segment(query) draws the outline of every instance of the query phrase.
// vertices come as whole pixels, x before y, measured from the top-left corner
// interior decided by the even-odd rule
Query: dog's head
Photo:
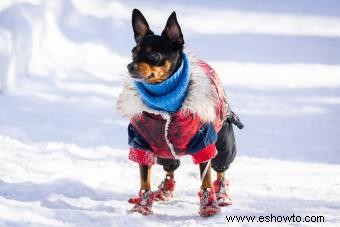
[[[132,50],[132,58],[133,60],[127,67],[130,74],[133,79],[147,82],[153,84],[159,83],[165,80],[179,67],[181,63],[184,41],[180,26],[178,24],[175,11],[170,15],[163,31],[160,36],[155,34],[151,31],[145,18],[138,9],[134,9],[132,13],[132,24],[136,45]]]

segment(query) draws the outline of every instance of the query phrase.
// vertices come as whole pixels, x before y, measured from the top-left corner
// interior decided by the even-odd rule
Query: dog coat
[[[195,164],[205,162],[213,158],[216,154],[216,150],[215,143],[217,139],[217,135],[228,115],[228,106],[222,85],[215,71],[205,62],[188,56],[190,70],[189,75],[190,77],[185,96],[179,109],[173,112],[170,112],[158,107],[151,107],[147,102],[143,100],[135,82],[130,77],[125,81],[124,88],[117,101],[117,108],[119,113],[130,118],[130,123],[128,127],[128,141],[130,148],[129,159],[143,165],[150,165],[154,164],[157,157],[172,159],[178,159],[184,155],[191,155]]]

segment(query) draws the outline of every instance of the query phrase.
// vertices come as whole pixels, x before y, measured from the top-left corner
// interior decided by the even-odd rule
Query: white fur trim
[[[213,122],[216,118],[216,105],[218,102],[218,97],[215,86],[209,77],[198,64],[197,59],[189,55],[191,71],[191,77],[188,89],[188,93],[184,101],[181,110],[184,114],[188,114],[192,113],[197,114],[203,121],[208,122]]]
[[[193,56],[191,54],[187,54],[190,63],[191,75],[190,81],[188,87],[188,92],[186,97],[180,110],[182,112],[185,114],[196,114],[200,117],[202,121],[207,122],[213,122],[216,117],[216,104],[218,101],[216,90],[210,78],[209,77],[198,64],[198,60]],[[164,111],[155,110],[150,108],[144,104],[137,91],[132,79],[130,77],[125,80],[124,88],[118,99],[117,103],[117,107],[118,113],[123,116],[132,117],[141,114],[143,111],[156,114],[160,114],[166,116],[168,113]]]

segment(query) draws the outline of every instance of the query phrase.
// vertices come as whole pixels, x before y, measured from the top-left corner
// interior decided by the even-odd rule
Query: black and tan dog
[[[200,208],[199,212],[201,216],[210,216],[219,212],[221,206],[231,205],[231,201],[227,190],[229,182],[225,177],[225,173],[236,154],[236,149],[233,128],[231,123],[237,123],[239,127],[243,127],[237,117],[229,108],[222,85],[213,69],[206,63],[187,54],[183,50],[184,40],[182,32],[177,20],[175,12],[171,14],[161,35],[155,35],[150,29],[146,20],[140,11],[135,9],[132,14],[132,24],[136,45],[132,50],[132,62],[127,66],[130,75],[118,100],[118,110],[124,116],[130,117],[130,123],[128,129],[130,150],[129,158],[139,164],[141,180],[140,190],[137,198],[133,198],[128,201],[135,204],[132,210],[146,215],[152,213],[152,201],[165,201],[173,198],[175,186],[174,172],[180,165],[180,157],[184,155],[191,155],[195,164],[199,164],[202,183],[199,193],[200,203]],[[156,162],[164,167],[166,177],[157,190],[153,192],[150,185],[151,167]],[[217,173],[217,178],[213,183],[211,177],[211,166]]]

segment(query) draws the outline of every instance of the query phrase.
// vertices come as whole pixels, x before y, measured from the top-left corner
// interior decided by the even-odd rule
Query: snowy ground
[[[340,5],[336,0],[314,1],[273,1],[264,5],[262,1],[230,1],[212,6],[202,1],[186,1],[187,6],[179,1],[173,1],[173,5],[136,1],[96,1],[82,0],[64,1],[14,0],[0,2],[0,91],[0,152],[0,226],[228,226],[225,215],[323,215],[326,222],[308,226],[340,226],[340,119]],[[169,203],[156,203],[154,209],[155,215],[148,217],[126,213],[131,207],[126,200],[138,191],[138,167],[127,159],[127,121],[115,113],[115,102],[121,88],[133,41],[130,24],[130,14],[133,7],[142,9],[154,30],[160,32],[172,9],[176,9],[189,48],[197,52],[216,69],[225,85],[232,107],[240,116],[246,128],[236,132],[239,154],[229,172],[234,205],[223,209],[216,217],[205,219],[198,217],[199,171],[189,157],[185,157],[177,174],[177,198]],[[152,182],[154,189],[163,177],[161,166],[154,166]],[[306,226],[306,223],[285,223],[284,226]],[[232,223],[238,225],[254,226],[253,223]]]

